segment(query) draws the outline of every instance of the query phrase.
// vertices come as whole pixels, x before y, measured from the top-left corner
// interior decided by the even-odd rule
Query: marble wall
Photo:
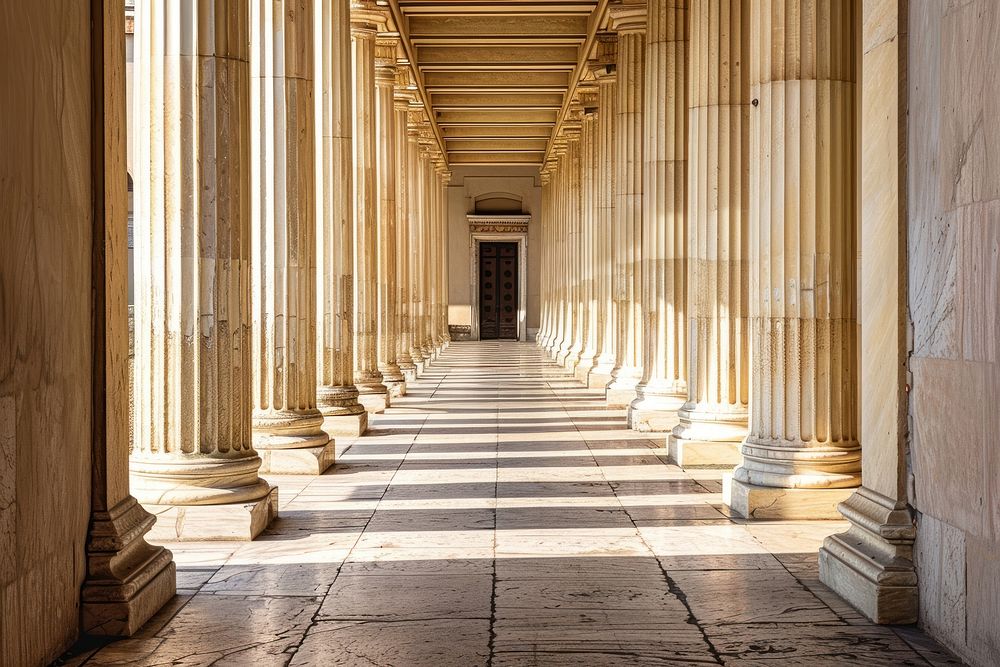
[[[37,0],[0,3],[0,90],[5,91],[0,129],[0,330],[0,665],[47,664],[77,637],[80,589],[85,573],[84,551],[90,506],[92,391],[91,259],[93,224],[93,189],[91,155],[91,3]]]
[[[453,175],[448,190],[449,258],[449,325],[463,330],[471,325],[474,296],[471,292],[471,237],[466,215],[476,212],[477,199],[488,209],[493,206],[501,206],[501,198],[490,195],[513,195],[521,199],[523,212],[533,215],[528,234],[527,300],[526,315],[528,340],[532,341],[539,326],[540,310],[539,290],[541,235],[540,231],[541,199],[541,187],[537,167],[500,167],[456,166],[452,170]]]
[[[973,664],[1000,665],[1000,483],[1000,297],[1000,71],[995,62],[1000,50],[1000,4],[993,0],[910,0],[909,45],[908,212],[909,302],[912,324],[911,461],[913,478],[911,501],[918,511],[917,563],[920,585],[920,615],[925,627]]]

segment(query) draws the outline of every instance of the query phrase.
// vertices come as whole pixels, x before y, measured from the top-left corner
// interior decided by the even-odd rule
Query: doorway
[[[479,340],[519,340],[519,335],[519,250],[517,242],[480,242],[479,247]]]

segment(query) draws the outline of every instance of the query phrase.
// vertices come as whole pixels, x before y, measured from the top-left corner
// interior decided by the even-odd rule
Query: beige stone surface
[[[913,485],[909,497],[917,512],[917,563],[921,600],[921,620],[932,633],[973,665],[990,665],[1000,659],[995,625],[986,620],[1000,615],[1000,601],[992,581],[996,576],[995,546],[1000,529],[1000,483],[994,433],[1000,428],[998,352],[998,308],[1000,233],[1000,174],[995,157],[1000,131],[997,115],[990,111],[1000,89],[992,62],[980,55],[995,50],[1000,29],[1000,9],[993,2],[979,0],[963,4],[910,2],[907,96],[909,101],[907,207],[908,313],[912,322],[908,412]]]
[[[166,505],[146,505],[145,509],[156,517],[157,523],[147,536],[155,542],[184,541],[250,541],[260,535],[278,514],[278,488],[272,488],[264,498],[250,502],[230,503],[223,505],[194,505],[188,506]]]

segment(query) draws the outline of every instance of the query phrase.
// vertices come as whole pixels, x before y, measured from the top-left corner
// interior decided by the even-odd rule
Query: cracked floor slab
[[[667,461],[663,435],[628,431],[623,410],[607,409],[600,391],[584,388],[530,343],[456,343],[359,439],[338,439],[338,465],[318,477],[268,477],[279,489],[280,517],[254,543],[172,543],[184,592],[137,636],[68,660],[73,665],[324,665],[415,667],[555,665],[953,665],[959,662],[917,630],[873,626],[819,582],[815,555],[825,536],[845,529],[842,521],[745,523],[723,506],[719,471],[687,473]]]

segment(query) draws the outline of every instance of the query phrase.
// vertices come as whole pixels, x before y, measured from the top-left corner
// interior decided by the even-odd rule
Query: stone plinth
[[[278,489],[273,487],[266,496],[256,501],[223,505],[194,505],[188,506],[166,505],[145,505],[146,509],[157,519],[156,526],[149,532],[149,538],[155,541],[203,541],[207,540],[248,541],[257,537],[278,514]]]

